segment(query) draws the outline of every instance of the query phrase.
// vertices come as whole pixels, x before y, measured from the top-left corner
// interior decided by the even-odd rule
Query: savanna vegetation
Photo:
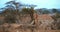
[[[0,30],[4,30],[1,32],[12,32],[13,29],[13,32],[17,32],[15,31],[19,32],[23,32],[21,31],[25,32],[23,31],[30,32],[36,32],[42,30],[60,30],[60,9],[58,12],[58,9],[51,9],[51,11],[47,9],[43,10],[45,9],[33,9],[37,6],[35,5],[29,5],[25,4],[27,5],[22,4],[19,2],[14,1],[10,1],[6,3],[5,2],[6,6],[2,8],[1,7],[2,11],[0,14],[0,27],[1,29]],[[9,31],[9,29],[10,29],[10,30]],[[25,29],[26,29],[27,30],[25,30]]]

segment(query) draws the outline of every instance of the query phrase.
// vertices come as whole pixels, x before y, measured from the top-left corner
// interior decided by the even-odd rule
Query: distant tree
[[[58,12],[58,10],[56,9],[52,9],[53,14],[54,13]]]
[[[47,10],[45,10],[41,13],[45,14],[49,14],[51,12]]]

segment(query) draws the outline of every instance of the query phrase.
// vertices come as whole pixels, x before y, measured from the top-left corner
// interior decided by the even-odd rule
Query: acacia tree
[[[19,8],[20,6],[24,6],[18,2],[14,1],[10,1],[5,4],[7,4],[6,8],[3,12],[6,16],[7,14],[6,19],[7,19],[8,19],[9,23],[11,19],[11,22],[15,22],[13,21],[16,20],[16,17],[19,13],[20,15],[18,7]],[[19,22],[18,20],[17,23]],[[13,18],[13,16],[14,16],[14,17]],[[7,21],[7,20],[6,20],[6,21]]]
[[[60,12],[56,9],[52,9],[52,12],[55,13]]]
[[[7,7],[11,8],[15,10],[15,14],[19,13],[18,12],[18,10],[20,3],[19,3],[15,1],[10,1],[5,4],[7,4],[6,8]]]
[[[28,6],[31,8],[23,8],[22,11],[24,13],[25,15],[25,13],[30,15],[31,19],[32,20],[29,22],[33,22],[34,18],[34,14],[35,12],[34,7],[36,6]],[[32,23],[32,24],[33,24],[34,23]]]

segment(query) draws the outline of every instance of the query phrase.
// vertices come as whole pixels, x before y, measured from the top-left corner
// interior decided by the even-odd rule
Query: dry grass
[[[40,29],[39,28],[38,29],[35,26],[32,25],[28,25],[28,24],[27,25],[21,24],[21,25],[20,24],[9,24],[10,25],[10,27],[8,26],[8,24],[5,24],[1,26],[4,26],[4,27],[6,30],[3,30],[3,27],[2,27],[2,30],[0,29],[0,32],[60,32],[60,30],[43,30],[43,29]],[[8,27],[9,27],[9,28]],[[34,28],[33,28],[34,27]]]
[[[30,22],[27,22],[31,20],[31,19],[29,15],[28,17],[21,17],[21,19],[19,19],[19,17],[17,17],[18,20],[21,20],[22,22],[19,23],[22,23],[22,24],[8,24],[7,22],[6,24],[0,25],[0,32],[60,32],[60,30],[52,30],[50,29],[51,28],[51,25],[53,21],[53,19],[49,15],[38,15],[38,17],[36,18],[36,14],[34,15],[34,18],[35,18],[35,24],[39,24],[35,26],[35,25],[31,25],[26,23],[30,23]],[[4,17],[0,17],[0,20],[4,20]],[[42,22],[41,20],[43,20]],[[25,23],[23,24],[23,23]],[[38,20],[38,21],[37,20]],[[25,22],[24,22],[25,21]],[[46,29],[47,28],[47,29]]]

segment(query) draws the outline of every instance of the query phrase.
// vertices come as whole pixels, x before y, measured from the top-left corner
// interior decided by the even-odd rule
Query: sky
[[[16,0],[19,2],[26,4],[33,4],[38,6],[35,8],[46,8],[50,9],[54,8],[59,9],[60,7],[60,0]],[[5,6],[5,3],[12,0],[0,0],[0,8]]]

